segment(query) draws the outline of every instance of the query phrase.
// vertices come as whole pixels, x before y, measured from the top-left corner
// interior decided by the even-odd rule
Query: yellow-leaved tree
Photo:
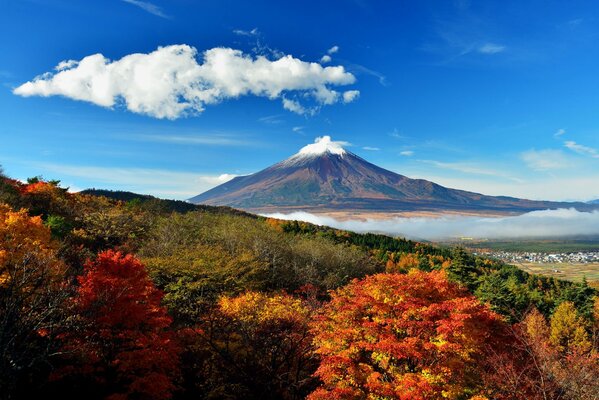
[[[190,338],[194,343],[187,349],[195,349],[195,354],[183,355],[196,363],[203,360],[196,374],[200,376],[199,385],[194,389],[209,397],[220,398],[267,399],[303,399],[315,387],[316,381],[313,375],[316,365],[312,347],[312,336],[308,325],[314,310],[305,305],[303,300],[284,294],[267,294],[250,291],[235,297],[221,297],[212,313],[200,325],[195,336]]]
[[[8,205],[0,204],[0,333],[0,386],[8,393],[33,370],[46,361],[47,354],[51,351],[52,342],[49,338],[51,332],[61,315],[61,307],[67,292],[61,288],[65,269],[64,265],[57,257],[49,229],[44,226],[40,217],[30,217],[25,210],[13,211]]]

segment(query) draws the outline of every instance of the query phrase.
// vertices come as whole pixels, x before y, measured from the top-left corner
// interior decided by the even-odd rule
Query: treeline
[[[25,184],[0,177],[0,395],[4,398],[34,398],[38,397],[136,399],[196,398],[215,399],[362,399],[443,399],[594,399],[599,392],[599,303],[596,292],[583,282],[579,284],[527,274],[514,267],[472,255],[462,249],[437,248],[426,244],[374,234],[358,234],[309,224],[265,219],[227,208],[194,206],[143,196],[109,192],[68,193],[58,183],[34,179]]]
[[[488,303],[492,309],[513,322],[520,320],[533,306],[548,318],[558,305],[565,301],[572,302],[585,317],[590,318],[592,314],[593,300],[597,293],[586,281],[575,283],[554,278],[530,274],[504,262],[473,255],[460,247],[451,248],[434,246],[401,238],[395,238],[378,234],[362,234],[296,221],[269,220],[268,223],[284,232],[306,237],[316,236],[323,237],[340,244],[354,245],[368,252],[377,265],[384,265],[385,272],[398,272],[405,273],[414,268],[426,271],[443,269],[447,271],[449,278],[463,285],[481,300]]]

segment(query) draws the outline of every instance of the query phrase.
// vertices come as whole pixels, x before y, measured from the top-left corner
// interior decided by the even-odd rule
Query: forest
[[[37,177],[21,182],[0,174],[0,396],[5,399],[53,398],[74,399],[410,399],[597,399],[599,395],[599,300],[597,290],[584,282],[576,283],[529,274],[500,261],[474,256],[462,248],[443,247],[375,234],[361,234],[303,223],[270,219],[223,207],[206,207],[130,193],[99,190],[71,193],[58,182]]]

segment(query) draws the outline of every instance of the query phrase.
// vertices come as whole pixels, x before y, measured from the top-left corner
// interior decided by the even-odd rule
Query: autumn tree
[[[47,362],[48,355],[53,349],[53,343],[50,339],[51,334],[62,316],[61,308],[66,292],[63,287],[64,264],[57,258],[54,244],[51,240],[50,231],[43,224],[39,217],[30,217],[25,210],[13,211],[6,205],[0,203],[0,386],[2,390],[0,396],[10,397],[18,387],[26,383],[27,376]]]
[[[160,303],[162,295],[152,284],[142,264],[132,256],[112,251],[106,251],[99,254],[96,260],[87,264],[83,275],[78,278],[79,286],[73,302],[76,319],[73,328],[65,332],[62,337],[64,344],[63,352],[70,355],[66,364],[56,376],[59,389],[89,398],[123,399],[128,398],[151,399],[168,399],[175,388],[174,380],[178,369],[178,349],[168,330],[171,320]]]
[[[499,317],[458,286],[448,281],[444,272],[424,272],[412,270],[407,274],[381,274],[354,281],[333,293],[331,302],[314,325],[316,352],[323,358],[316,374],[324,384],[310,395],[309,399],[357,399],[368,398],[391,399],[432,399],[443,398],[456,399],[475,394],[477,387],[477,366],[481,360],[485,343],[490,342],[500,323]]]
[[[544,399],[595,400],[599,392],[599,354],[596,345],[591,341],[586,328],[587,324],[570,302],[563,302],[556,309],[549,321],[536,309],[531,310],[519,324],[514,325],[512,335],[514,340],[510,346],[510,351],[498,355],[491,362],[491,373],[485,377],[485,383],[495,390],[494,397],[509,399]]]
[[[235,297],[221,297],[216,308],[200,325],[188,345],[185,364],[186,368],[194,367],[196,372],[188,370],[187,380],[192,387],[187,388],[189,393],[201,394],[208,398],[279,399],[303,399],[316,385],[313,376],[316,367],[309,324],[313,312],[301,299],[285,294],[268,295],[256,292],[248,292]]]
[[[599,349],[593,346],[587,331],[587,324],[571,302],[563,302],[556,309],[550,319],[549,326],[549,336],[548,340],[550,348],[551,372],[556,378],[568,397],[572,399],[596,399],[599,394]]]

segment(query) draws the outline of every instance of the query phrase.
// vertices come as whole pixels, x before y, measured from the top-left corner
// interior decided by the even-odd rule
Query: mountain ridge
[[[552,208],[574,207],[580,210],[593,209],[593,205],[582,203],[552,202],[521,199],[505,196],[488,196],[483,194],[445,187],[423,179],[413,179],[377,166],[344,149],[339,142],[333,142],[329,137],[317,138],[315,143],[304,147],[295,155],[251,175],[239,176],[229,181],[188,200],[192,203],[235,207],[254,212],[279,211],[316,211],[339,210],[373,212],[438,211],[471,211],[490,212],[517,213]]]

